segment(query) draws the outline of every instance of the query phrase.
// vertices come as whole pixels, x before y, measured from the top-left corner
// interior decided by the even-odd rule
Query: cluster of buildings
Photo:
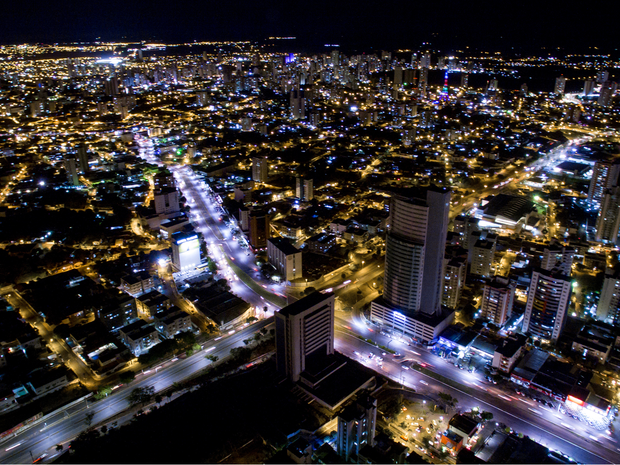
[[[20,59],[0,61],[0,113],[5,131],[0,138],[0,241],[3,246],[1,277],[7,283],[23,283],[23,296],[50,326],[67,330],[61,337],[92,370],[107,374],[177,333],[197,328],[185,309],[160,293],[152,264],[169,261],[177,277],[207,264],[206,243],[193,226],[197,219],[170,170],[147,162],[155,158],[163,165],[190,165],[240,244],[259,254],[265,275],[300,287],[348,264],[354,252],[364,250],[365,261],[386,262],[380,296],[371,302],[367,318],[384,330],[414,342],[432,344],[445,340],[470,350],[454,333],[454,323],[482,322],[495,336],[492,349],[482,343],[477,350],[490,356],[494,368],[513,377],[532,352],[528,342],[566,348],[578,361],[617,367],[620,269],[611,253],[620,242],[619,147],[611,136],[619,121],[613,61],[609,57],[553,59],[504,57],[490,54],[449,56],[430,50],[347,55],[336,49],[314,54],[280,54],[254,43],[202,44],[188,55],[162,54],[144,43],[131,50],[106,43],[81,48],[107,57],[42,58],[40,46],[5,49]],[[348,394],[324,396],[352,365],[333,351],[333,296],[313,294],[276,314],[279,371],[328,408],[349,402]],[[211,280],[194,284],[187,295],[200,317],[226,331],[253,316],[251,306]],[[547,91],[531,90],[522,82],[528,66],[563,68],[584,79],[549,74]],[[344,416],[370,424],[372,401],[360,399]],[[550,395],[590,402],[568,379]],[[373,389],[372,377],[352,375],[358,390]],[[18,352],[29,341],[7,341],[7,351]],[[544,388],[539,371],[527,383]],[[298,346],[299,330],[313,336]],[[370,447],[375,434],[361,432]],[[365,456],[358,440],[355,455]]]

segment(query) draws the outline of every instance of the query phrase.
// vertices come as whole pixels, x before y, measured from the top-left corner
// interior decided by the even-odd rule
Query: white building
[[[560,335],[567,317],[567,312],[571,294],[571,285],[570,278],[558,272],[539,269],[533,272],[531,280],[523,323],[523,331],[535,337],[548,341],[556,341]]]
[[[604,281],[596,313],[597,319],[602,320],[608,323],[616,325],[620,322],[620,273],[608,268],[605,273]]]
[[[156,214],[166,214],[178,212],[180,211],[178,190],[174,189],[164,189],[166,190],[155,191],[154,196],[154,200],[155,210]]]
[[[465,282],[466,277],[467,259],[464,257],[453,257],[450,259],[445,259],[444,272],[444,287],[443,292],[442,305],[446,306],[450,308],[456,309],[460,300],[462,287]]]
[[[269,263],[273,265],[286,281],[290,281],[302,277],[302,252],[289,243],[285,238],[278,237],[268,239],[267,248],[267,252]]]
[[[200,243],[197,233],[187,233],[177,232],[172,235],[172,262],[173,268],[177,271],[183,271],[192,270],[201,263]]]
[[[508,279],[496,275],[491,281],[487,282],[484,286],[483,295],[480,309],[481,317],[488,320],[501,327],[505,324],[511,314],[514,302],[515,288],[510,284]]]
[[[571,269],[575,253],[575,249],[568,247],[563,247],[551,245],[550,247],[545,247],[543,254],[543,260],[542,258],[541,268],[548,271],[557,268],[566,276],[570,276],[571,272]]]

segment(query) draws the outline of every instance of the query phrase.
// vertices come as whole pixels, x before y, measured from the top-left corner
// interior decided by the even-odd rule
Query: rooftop
[[[284,316],[292,316],[300,314],[308,309],[325,301],[326,301],[334,296],[333,292],[323,294],[315,291],[311,294],[299,300],[288,305],[280,310],[279,313]]]

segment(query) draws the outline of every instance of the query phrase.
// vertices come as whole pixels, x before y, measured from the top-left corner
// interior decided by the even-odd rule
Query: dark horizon
[[[570,9],[559,2],[522,2],[515,7],[485,0],[478,0],[467,3],[451,0],[433,4],[414,2],[382,2],[380,8],[370,2],[337,2],[318,1],[311,4],[289,4],[280,0],[261,2],[240,1],[234,4],[209,1],[201,2],[182,0],[169,4],[159,0],[128,3],[114,0],[99,4],[61,0],[52,4],[34,0],[30,2],[14,2],[6,7],[0,22],[3,32],[1,41],[5,44],[26,43],[47,43],[84,41],[159,40],[171,42],[251,40],[262,41],[271,36],[294,36],[298,39],[289,43],[294,47],[315,49],[326,43],[336,43],[344,49],[359,50],[408,48],[412,49],[427,48],[449,53],[466,47],[504,52],[527,53],[580,52],[613,53],[617,51],[614,34],[615,6],[611,8],[600,1],[589,2],[589,9],[585,12]]]

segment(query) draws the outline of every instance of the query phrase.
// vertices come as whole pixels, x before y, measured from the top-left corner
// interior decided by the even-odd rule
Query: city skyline
[[[266,40],[183,42],[140,41],[2,45],[0,62],[0,456],[2,463],[100,462],[239,463],[458,463],[616,463],[619,449],[620,363],[620,169],[619,56],[585,50],[522,53],[464,47],[453,54],[428,43],[401,49],[351,49],[322,32],[330,27],[342,35],[354,28],[370,38],[368,4],[291,6],[274,3],[243,8],[226,24],[229,6],[205,3],[178,27],[219,20],[222,32],[245,26],[251,13],[259,26],[243,33],[260,35],[298,16],[300,37],[327,12],[348,25],[328,20],[314,30],[323,40],[316,49],[279,32]],[[487,23],[510,13],[510,7],[477,3],[452,11],[446,2],[441,13],[446,29],[480,19],[480,40],[494,31]],[[119,18],[114,0],[101,15],[101,26],[114,15],[120,31],[131,20],[164,26],[189,9],[182,3],[167,11],[131,4]],[[433,26],[439,6],[426,4],[381,10],[372,26],[396,29],[412,17]],[[74,10],[94,32],[91,5]],[[384,41],[412,35],[402,28]],[[532,15],[524,4],[515,21]],[[354,33],[346,39],[364,46]],[[264,11],[275,18],[261,23]],[[569,13],[558,9],[556,21]]]

